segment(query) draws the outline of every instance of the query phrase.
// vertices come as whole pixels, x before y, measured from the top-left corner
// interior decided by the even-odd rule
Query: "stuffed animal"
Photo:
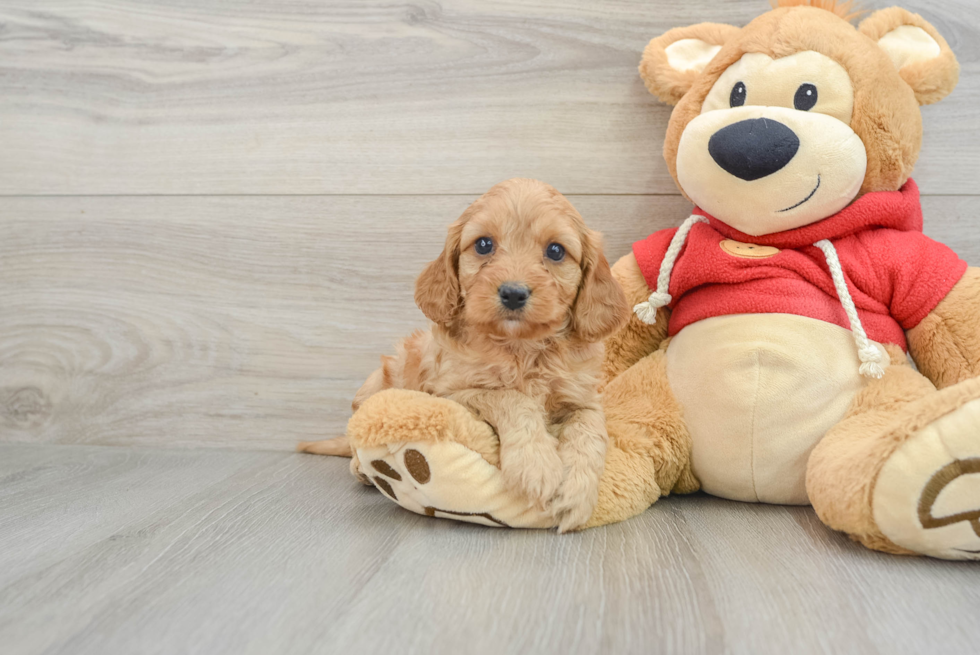
[[[635,309],[630,323],[606,342],[604,405],[610,441],[598,504],[587,526],[620,521],[640,513],[663,495],[698,490],[739,501],[811,505],[825,524],[878,551],[980,560],[980,269],[967,267],[949,248],[924,236],[918,190],[910,175],[922,142],[920,106],[942,100],[956,85],[959,67],[945,39],[924,19],[897,7],[874,12],[854,28],[844,6],[826,0],[780,0],[777,7],[742,28],[708,23],[673,29],[649,42],[639,70],[650,92],[674,107],[663,152],[674,181],[697,208],[680,226],[641,239],[612,269]],[[409,391],[385,391],[368,400],[349,422],[349,435],[358,455],[357,473],[404,507],[425,514],[514,527],[549,527],[556,522],[502,484],[493,430],[453,402]]]

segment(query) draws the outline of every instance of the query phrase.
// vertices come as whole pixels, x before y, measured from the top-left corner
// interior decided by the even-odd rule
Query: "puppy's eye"
[[[797,110],[806,111],[810,110],[817,103],[818,95],[817,89],[815,85],[808,83],[804,83],[796,91],[794,99],[794,105]]]
[[[545,253],[548,258],[549,259],[555,262],[560,262],[565,257],[565,251],[564,247],[557,243],[552,243],[547,246]]]
[[[744,106],[746,99],[746,87],[744,83],[740,81],[735,84],[730,94],[730,107],[735,107]]]
[[[475,249],[478,255],[488,255],[493,249],[493,242],[491,238],[487,237],[479,237],[475,243]]]

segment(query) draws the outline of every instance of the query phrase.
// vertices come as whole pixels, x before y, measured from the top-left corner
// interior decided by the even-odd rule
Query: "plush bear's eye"
[[[475,245],[475,249],[478,254],[482,255],[486,255],[490,253],[493,249],[493,242],[491,238],[487,237],[481,237],[476,240]]]
[[[814,107],[817,102],[818,94],[816,86],[809,83],[804,83],[796,91],[794,99],[794,105],[797,110],[807,111]]]
[[[564,247],[557,243],[550,243],[547,247],[545,252],[547,257],[554,262],[558,262],[562,261],[565,255],[565,251]]]
[[[746,88],[744,83],[740,81],[735,84],[730,95],[730,107],[735,107],[744,106],[746,99]]]

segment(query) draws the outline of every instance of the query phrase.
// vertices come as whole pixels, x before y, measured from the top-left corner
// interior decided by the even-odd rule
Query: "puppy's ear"
[[[920,105],[938,102],[951,92],[958,82],[959,66],[954,54],[945,40],[936,29],[920,16],[898,7],[890,7],[876,12],[860,23],[859,31],[876,42],[892,61],[902,78],[912,89]]]
[[[439,325],[447,325],[452,321],[461,303],[460,289],[458,278],[458,262],[462,229],[467,213],[449,227],[444,249],[440,255],[426,266],[416,280],[415,301],[417,305],[428,319]]]
[[[725,43],[739,32],[739,28],[724,24],[703,23],[684,27],[674,28],[649,42],[644,51],[639,71],[648,90],[666,104],[676,105],[692,86],[697,78]]]
[[[588,230],[583,240],[582,273],[582,280],[573,311],[572,329],[584,341],[598,342],[613,334],[627,322],[630,310],[624,293],[612,274],[609,264],[602,251],[600,234]]]

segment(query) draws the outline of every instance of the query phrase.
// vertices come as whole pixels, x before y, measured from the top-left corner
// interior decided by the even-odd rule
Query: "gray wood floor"
[[[285,453],[10,444],[0,446],[0,639],[4,653],[449,653],[790,653],[973,654],[979,639],[980,568],[970,564],[896,557],[871,552],[822,527],[809,509],[740,504],[699,496],[666,499],[636,519],[577,535],[486,528],[412,515],[348,478],[343,460]]]
[[[740,505],[702,496],[668,499],[634,520],[578,535],[500,531],[417,517],[350,481],[343,461],[291,454],[293,443],[341,433],[353,393],[394,341],[424,320],[412,302],[413,277],[441,249],[445,228],[479,193],[508,176],[536,176],[567,194],[592,226],[604,232],[611,259],[655,229],[678,224],[691,209],[672,183],[660,154],[669,111],[646,92],[635,70],[644,44],[670,27],[704,21],[743,24],[768,8],[766,0],[457,0],[392,3],[381,0],[0,0],[0,654],[406,652],[977,653],[980,570],[977,566],[876,555],[823,528],[809,509]],[[922,190],[927,234],[951,244],[971,265],[980,265],[980,2],[908,0],[899,4],[924,15],[946,37],[962,64],[960,85],[947,100],[924,109],[924,146],[914,174]],[[866,0],[868,10],[889,6],[891,0]]]

